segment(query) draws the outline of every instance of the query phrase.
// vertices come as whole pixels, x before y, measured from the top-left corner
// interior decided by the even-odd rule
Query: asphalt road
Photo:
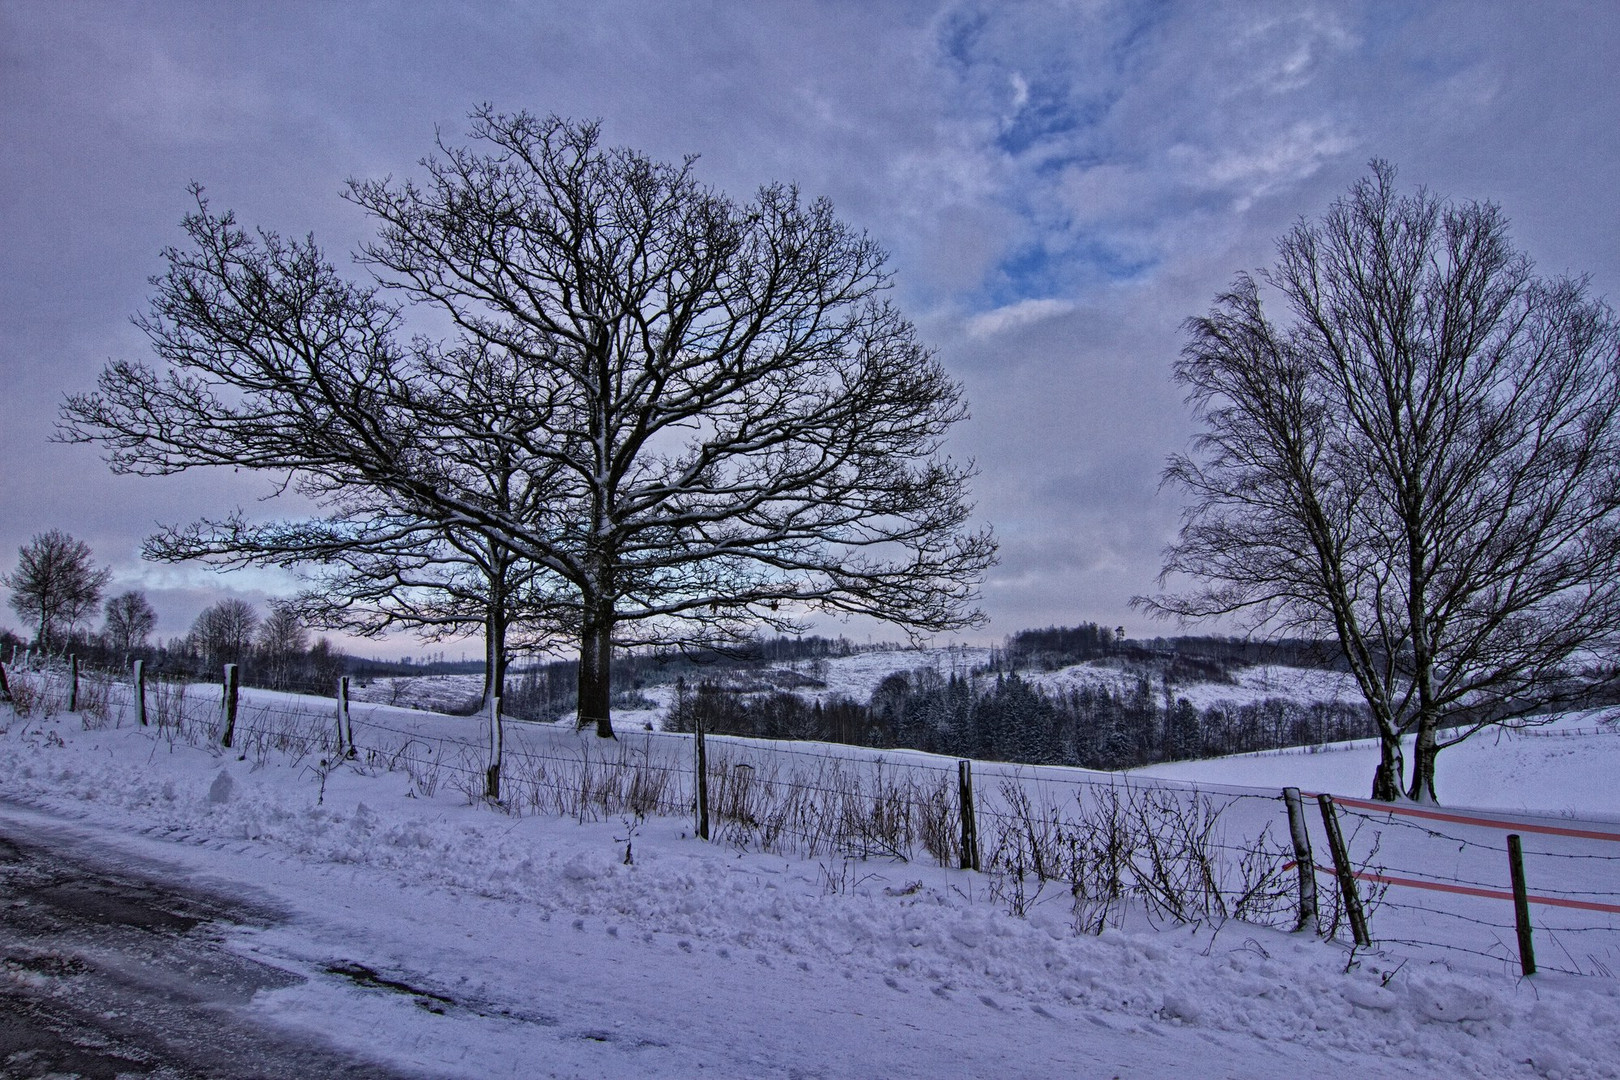
[[[279,913],[165,878],[162,868],[110,857],[11,822],[0,822],[0,1078],[21,1080],[218,1078],[394,1078],[404,1075],[321,1044],[306,1033],[277,1028],[256,1015],[250,1004],[256,992],[297,984],[311,974],[279,968],[232,951],[223,945],[231,926],[268,926],[280,921]],[[318,975],[364,982],[368,972],[330,971]]]

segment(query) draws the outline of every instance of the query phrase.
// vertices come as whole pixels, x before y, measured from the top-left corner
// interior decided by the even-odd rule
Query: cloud
[[[1010,330],[1026,327],[1045,320],[1070,313],[1076,308],[1072,301],[1057,299],[1026,299],[972,317],[966,321],[965,330],[970,337],[977,339],[989,338]]]
[[[1326,164],[1358,148],[1358,141],[1328,120],[1299,120],[1280,131],[1262,133],[1248,145],[1211,148],[1179,144],[1166,151],[1167,162],[1178,165],[1189,187],[1219,191],[1230,196],[1233,208],[1242,213],[1257,199],[1277,191],[1292,188],[1316,174]]]

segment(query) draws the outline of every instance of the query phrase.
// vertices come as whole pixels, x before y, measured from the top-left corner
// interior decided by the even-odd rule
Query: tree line
[[[817,740],[880,748],[908,748],[958,757],[1121,770],[1153,763],[1368,738],[1375,733],[1364,706],[1339,702],[1302,703],[1277,697],[1250,703],[1223,702],[1201,709],[1143,670],[1120,686],[1099,680],[1067,691],[1050,691],[1017,673],[971,676],[925,668],[886,677],[865,703],[838,696],[811,700],[791,692],[748,693],[708,680],[679,687],[665,727],[690,732],[701,722],[706,731],[762,738]]]
[[[153,640],[158,615],[142,590],[127,590],[102,599],[112,571],[96,565],[89,545],[57,529],[36,535],[19,550],[16,570],[0,576],[0,584],[10,590],[9,605],[33,627],[31,642],[8,631],[0,632],[0,645],[7,657],[26,647],[49,653],[73,652],[82,662],[105,669],[122,669],[139,658],[152,673],[185,678],[218,678],[225,664],[237,664],[242,683],[271,689],[333,694],[336,681],[344,672],[348,659],[323,637],[314,638],[294,601],[273,598],[263,614],[245,600],[226,597],[200,612],[186,635],[160,643]],[[91,628],[96,614],[101,614],[100,630]]]

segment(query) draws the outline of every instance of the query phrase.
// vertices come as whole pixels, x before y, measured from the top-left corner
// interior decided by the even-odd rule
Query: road
[[[299,972],[236,953],[224,944],[232,927],[269,927],[283,918],[279,912],[176,882],[163,868],[94,850],[63,835],[6,820],[0,828],[0,1077],[28,1080],[77,1076],[94,1080],[135,1077],[169,1080],[199,1078],[302,1078],[337,1076],[382,1080],[405,1075],[320,1044],[308,1033],[280,1029],[254,1013],[255,993],[294,985],[314,976],[366,981],[367,971]]]

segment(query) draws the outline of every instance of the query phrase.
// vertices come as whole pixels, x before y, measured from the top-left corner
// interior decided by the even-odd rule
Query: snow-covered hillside
[[[303,977],[297,985],[261,993],[244,1008],[262,1018],[432,1076],[1095,1077],[1354,1075],[1612,1078],[1620,1061],[1620,980],[1547,974],[1520,981],[1495,964],[1435,961],[1388,942],[1352,955],[1341,945],[1243,923],[1154,924],[1126,911],[1100,935],[1077,933],[1066,898],[1048,894],[1015,916],[994,877],[918,861],[793,854],[694,840],[689,818],[565,818],[494,811],[448,780],[431,788],[378,756],[336,767],[262,746],[241,756],[146,728],[85,729],[77,716],[0,721],[0,820],[186,875],[289,913],[274,927],[235,931],[230,946]],[[407,740],[394,762],[428,747],[478,746],[477,722],[357,705],[361,745],[392,732]],[[566,730],[514,727],[509,739],[590,758],[603,748]],[[1565,743],[1525,737],[1491,775],[1503,787]],[[410,996],[330,974],[356,964],[448,1003],[428,1014]],[[325,731],[330,703],[250,694],[244,716],[297,708]],[[1089,781],[1079,771],[984,768],[980,783],[992,791],[998,774],[1052,786]],[[1256,784],[1314,783],[1274,754]],[[859,755],[867,752],[802,745],[754,752]],[[1620,737],[1586,748],[1620,765]],[[889,754],[890,768],[928,765],[923,755]],[[1240,805],[1275,815],[1262,787]],[[1229,792],[1220,763],[1200,763]],[[1298,759],[1351,760],[1355,750]]]
[[[1236,676],[1236,683],[1200,682],[1175,683],[1170,690],[1174,697],[1187,699],[1200,710],[1219,704],[1243,705],[1273,699],[1309,704],[1317,702],[1340,702],[1357,705],[1363,700],[1352,677],[1345,673],[1279,665],[1257,665],[1241,669]],[[1025,678],[1051,691],[1066,692],[1088,685],[1102,685],[1114,693],[1129,692],[1136,684],[1138,676],[1134,672],[1106,664],[1080,664],[1047,673],[1026,674]],[[1163,694],[1163,684],[1153,686],[1155,694]]]
[[[454,713],[464,712],[476,705],[483,693],[484,678],[481,674],[382,677],[364,682],[351,681],[351,700],[431,711]]]
[[[787,662],[762,669],[715,667],[703,676],[723,685],[784,688],[812,702],[841,697],[864,704],[884,679],[895,674],[929,670],[945,676],[977,677],[982,682],[994,677],[982,673],[992,656],[990,648],[955,645],[918,648],[888,647],[861,649],[848,655]],[[1308,704],[1316,702],[1360,703],[1359,692],[1349,675],[1319,669],[1260,664],[1239,670],[1236,683],[1194,682],[1176,683],[1171,690],[1176,698],[1185,697],[1200,710],[1216,704],[1244,705],[1272,698]],[[442,675],[380,678],[352,689],[354,700],[439,711],[464,712],[482,693],[482,678],[476,675]],[[1116,694],[1133,690],[1138,674],[1118,665],[1100,662],[1078,664],[1052,671],[1020,671],[1020,677],[1052,693],[1066,693],[1086,686],[1103,687]],[[640,694],[654,704],[651,708],[622,708],[616,714],[626,727],[660,729],[675,694],[671,678],[642,688]],[[1155,698],[1163,693],[1162,683],[1154,683]]]

